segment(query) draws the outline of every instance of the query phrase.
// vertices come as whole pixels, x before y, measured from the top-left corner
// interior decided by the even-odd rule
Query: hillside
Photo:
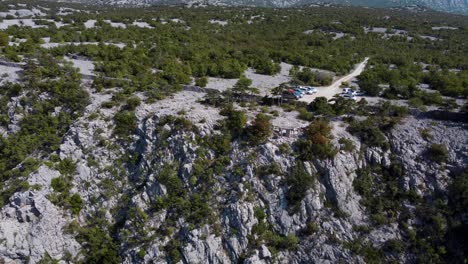
[[[69,2],[77,2],[101,5],[136,5],[134,6],[163,4],[172,5],[182,4],[197,5],[209,5],[248,6],[269,7],[289,7],[316,4],[324,5],[328,4],[349,5],[384,8],[393,7],[406,7],[413,8],[417,6],[424,7],[435,10],[452,13],[468,14],[468,1],[464,0],[379,0],[375,1],[365,0],[331,0],[327,1],[309,0],[206,0],[202,1],[194,0],[69,0]]]
[[[438,12],[334,6],[287,8],[219,7],[193,8],[166,6],[131,8],[16,0],[0,2],[0,263],[92,263],[258,263],[462,263],[467,259],[468,127],[468,22],[465,17]]]

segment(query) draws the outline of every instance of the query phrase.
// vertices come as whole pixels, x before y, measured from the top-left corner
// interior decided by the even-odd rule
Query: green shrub
[[[314,234],[319,230],[319,226],[315,222],[311,221],[309,222],[308,222],[302,233],[307,236],[309,236]]]
[[[299,112],[298,118],[305,121],[311,121],[315,118],[314,117],[313,113],[307,111],[306,107],[300,107],[296,110]]]
[[[114,133],[121,137],[125,139],[127,138],[132,134],[133,134],[137,127],[137,119],[133,111],[122,111],[115,114],[114,119],[116,125],[114,129]]]
[[[245,113],[241,111],[235,111],[232,105],[223,109],[220,113],[222,115],[227,117],[225,121],[227,129],[229,130],[234,137],[237,137],[243,134],[245,126],[247,122],[247,117]]]
[[[380,249],[375,247],[369,243],[364,242],[358,239],[353,241],[347,242],[344,245],[344,247],[349,249],[350,250],[355,254],[364,257],[365,262],[368,263],[375,264],[380,263],[384,263],[384,252]]]
[[[272,118],[264,114],[260,113],[256,117],[252,123],[252,125],[248,127],[247,133],[250,141],[255,144],[260,144],[265,143],[267,139],[271,136],[272,132],[272,126],[270,122],[271,119]]]
[[[165,251],[170,263],[177,263],[182,260],[182,255],[180,251],[181,243],[180,241],[176,239],[173,239],[169,241],[164,248]]]
[[[254,214],[257,219],[259,222],[263,222],[266,218],[266,214],[264,210],[262,209],[264,208],[259,207],[255,207],[254,210]]]
[[[67,177],[65,177],[61,176],[63,177],[58,177],[51,180],[51,186],[55,192],[69,192],[70,188],[71,190],[72,185],[70,181]]]
[[[286,195],[289,205],[293,212],[298,212],[301,202],[305,197],[308,190],[313,186],[314,182],[314,177],[309,174],[306,170],[302,162],[298,162],[291,170],[289,174],[286,178],[286,182],[288,186],[288,190]]]
[[[354,121],[349,125],[348,130],[350,133],[360,138],[363,143],[372,146],[380,147],[385,150],[389,148],[389,145],[384,135],[379,128],[379,123],[373,118],[367,118],[366,120],[360,121]]]
[[[426,128],[423,128],[419,129],[420,136],[425,140],[427,141],[431,141],[433,138],[433,136],[430,129]]]
[[[333,145],[331,141],[333,137],[331,133],[331,127],[328,121],[321,119],[317,119],[308,126],[305,131],[304,138],[300,139],[296,142],[298,148],[299,154],[299,158],[302,160],[309,161],[315,158],[323,159],[332,158],[334,157],[337,151]]]
[[[105,229],[101,227],[80,227],[75,225],[68,228],[78,233],[76,236],[77,241],[81,244],[82,248],[82,252],[84,256],[83,262],[91,264],[104,264],[121,263],[121,259],[118,253],[118,248],[117,244],[113,240]]]
[[[286,155],[291,153],[292,151],[291,147],[290,146],[288,143],[283,143],[281,144],[280,144],[278,148],[279,148],[279,152]]]
[[[134,111],[141,103],[141,99],[138,97],[134,96],[127,99],[127,109],[130,111]]]
[[[261,176],[274,175],[281,175],[282,173],[280,166],[277,163],[273,162],[271,164],[259,166],[256,170],[257,175]]]
[[[63,175],[72,175],[75,173],[76,169],[76,163],[70,158],[66,158],[62,160],[61,160],[56,167],[57,170]]]
[[[206,76],[202,76],[204,77],[196,78],[195,83],[196,86],[202,87],[206,87],[206,86],[208,83],[208,78]]]
[[[59,260],[57,260],[51,257],[47,251],[46,251],[44,255],[41,259],[41,260],[36,263],[38,264],[59,264]]]
[[[72,215],[78,215],[81,210],[83,206],[83,200],[82,200],[80,195],[78,194],[74,194],[70,197],[69,201],[70,209],[72,213]]]
[[[9,35],[4,32],[0,32],[0,47],[4,47],[8,46],[9,42]]]
[[[355,147],[352,141],[352,140],[345,138],[340,138],[338,142],[341,144],[341,149],[348,152],[351,152],[355,150]]]
[[[221,134],[216,134],[209,136],[208,135],[206,139],[204,139],[204,143],[218,154],[225,154],[229,152],[231,146],[231,142],[232,138],[229,132],[225,132]]]
[[[435,162],[438,163],[442,163],[447,161],[449,157],[449,153],[445,145],[441,144],[431,144],[427,149],[427,155],[430,160]]]
[[[309,105],[310,110],[315,113],[319,115],[333,115],[335,114],[333,109],[331,105],[329,103],[326,97],[316,97]]]

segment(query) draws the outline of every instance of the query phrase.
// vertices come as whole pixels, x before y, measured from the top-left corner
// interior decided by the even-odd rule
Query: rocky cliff
[[[421,116],[407,117],[385,134],[388,147],[371,147],[347,131],[345,122],[333,121],[334,146],[340,149],[339,138],[347,138],[352,148],[342,148],[333,158],[299,161],[295,152],[295,142],[301,135],[289,137],[274,135],[265,143],[254,146],[238,140],[228,142],[216,126],[223,119],[214,108],[208,107],[198,115],[171,116],[162,102],[140,105],[136,110],[136,132],[127,137],[115,135],[114,116],[119,108],[99,109],[99,103],[110,98],[103,96],[95,96],[85,115],[72,125],[61,144],[59,153],[46,157],[39,169],[28,176],[30,191],[15,193],[0,214],[0,260],[6,263],[37,263],[42,260],[99,263],[103,261],[130,263],[320,263],[384,261],[394,261],[411,263],[424,260],[425,250],[439,247],[442,242],[430,228],[451,235],[452,219],[460,219],[433,208],[451,209],[450,186],[466,168],[468,157],[468,132],[464,123],[434,120]],[[429,144],[445,145],[447,149],[447,159],[441,163],[434,162],[428,149]],[[80,196],[80,211],[63,205],[58,197],[69,197]],[[446,247],[440,256],[452,254],[452,249]],[[70,163],[72,170],[63,170],[64,161]],[[293,200],[302,189],[305,195]],[[58,182],[66,182],[66,192]]]

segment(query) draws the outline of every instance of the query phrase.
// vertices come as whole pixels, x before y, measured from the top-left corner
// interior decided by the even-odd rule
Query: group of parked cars
[[[308,94],[312,94],[317,93],[318,89],[310,86],[296,86],[298,87],[293,87],[287,91],[286,90],[285,95],[295,99],[299,99],[303,97],[304,95]]]
[[[317,88],[316,88],[309,86],[294,86],[296,87],[291,87],[291,88],[284,92],[283,97],[285,98],[296,99],[296,100],[301,98],[305,95],[307,94],[309,95],[314,94],[318,92]],[[356,96],[362,96],[365,94],[361,91],[356,91],[351,88],[344,88],[341,94],[339,95],[344,98],[352,100],[356,100]]]
[[[341,94],[342,97],[348,99],[352,100],[356,100],[356,96],[362,96],[365,94],[361,91],[356,91],[351,88],[344,88]]]

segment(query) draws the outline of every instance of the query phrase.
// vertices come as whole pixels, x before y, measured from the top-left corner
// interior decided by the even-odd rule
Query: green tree
[[[283,94],[287,89],[288,88],[287,83],[283,83],[278,86],[272,89],[272,94],[276,97],[278,101],[278,105],[281,105],[283,100]]]
[[[329,103],[327,99],[324,97],[316,97],[309,105],[310,110],[315,113],[321,115],[333,115],[335,114],[332,107]]]
[[[114,129],[114,132],[121,137],[126,138],[134,132],[137,127],[137,119],[133,111],[122,111],[117,113],[116,113],[114,117],[115,123],[116,125]]]
[[[322,159],[331,158],[336,154],[336,149],[331,142],[333,136],[331,132],[332,127],[330,126],[329,122],[323,119],[317,119],[312,122],[306,129],[304,134],[304,138],[299,140],[297,143],[299,151],[299,155],[302,160],[312,160],[316,158]]]
[[[5,47],[8,46],[9,42],[9,35],[4,32],[0,32],[0,45],[1,47]]]
[[[219,113],[222,115],[227,117],[225,121],[226,127],[231,133],[234,137],[236,137],[242,135],[247,122],[247,118],[246,114],[242,111],[238,111],[234,110],[233,106],[231,105],[230,105],[226,107]]]
[[[250,87],[252,83],[252,80],[245,77],[246,76],[241,76],[232,89],[233,93],[239,98],[244,98],[250,93],[253,91],[254,91],[252,87]]]
[[[288,186],[288,190],[286,195],[289,205],[293,212],[298,212],[299,208],[301,202],[305,197],[308,190],[313,186],[314,182],[314,178],[307,172],[303,163],[299,162],[293,167],[292,167],[290,172],[286,179],[286,182]]]
[[[272,133],[272,126],[270,122],[271,118],[271,117],[262,113],[259,113],[254,120],[252,124],[249,128],[248,133],[250,141],[256,144],[261,144],[265,142]]]

